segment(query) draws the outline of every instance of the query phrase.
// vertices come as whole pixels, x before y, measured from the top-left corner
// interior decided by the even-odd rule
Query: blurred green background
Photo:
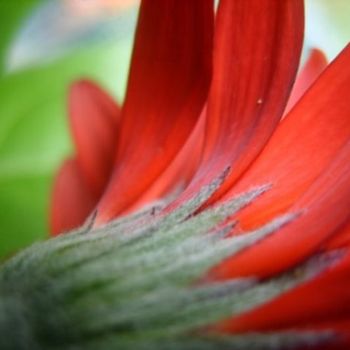
[[[133,36],[137,15],[137,1],[123,0],[88,0],[95,6],[85,7],[88,1],[84,0],[0,0],[0,21],[1,25],[0,40],[0,257],[6,256],[36,240],[46,237],[48,230],[48,214],[50,191],[53,176],[62,159],[72,151],[67,122],[66,104],[67,88],[73,80],[83,77],[88,77],[97,81],[120,101],[122,101],[125,89]],[[350,38],[350,0],[307,0],[306,5],[307,22],[306,33],[306,48],[313,46],[321,47],[332,60]]]
[[[63,1],[17,0],[0,0],[1,19],[0,50],[1,55],[0,86],[0,256],[5,256],[24,246],[47,235],[50,188],[55,171],[64,157],[72,151],[68,128],[66,106],[67,88],[73,80],[83,77],[88,77],[97,81],[120,101],[125,89],[133,33],[137,15],[136,6],[130,7],[123,6],[117,7],[113,13],[109,10],[105,12],[90,8],[69,9],[71,19],[66,18],[68,10],[62,10]],[[84,14],[84,9],[90,13]]]

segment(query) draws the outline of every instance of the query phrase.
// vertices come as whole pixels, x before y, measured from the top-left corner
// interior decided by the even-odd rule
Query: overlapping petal
[[[69,114],[72,133],[76,148],[77,159],[83,175],[93,195],[97,198],[101,195],[107,183],[114,164],[114,155],[117,141],[120,112],[119,108],[112,98],[94,83],[87,80],[81,80],[72,85],[69,97]]]
[[[280,272],[300,262],[320,249],[322,244],[346,224],[349,219],[350,197],[350,143],[349,140],[329,167],[312,185],[305,193],[291,208],[289,212],[301,213],[299,217],[273,235],[260,242],[238,255],[223,262],[209,274],[216,279],[249,276],[267,277]]]
[[[173,161],[168,167],[156,180],[148,190],[143,193],[141,197],[126,210],[121,214],[129,213],[139,209],[157,200],[160,200],[166,203],[172,200],[176,196],[184,190],[194,175],[200,162],[203,149],[206,113],[206,109],[205,107],[201,115],[201,116],[183,148],[179,152]]]
[[[283,121],[279,126],[262,153],[242,179],[237,184],[227,195],[228,198],[245,190],[249,187],[269,183],[274,187],[239,215],[240,224],[243,228],[248,229],[260,225],[288,209],[308,188],[322,172],[327,170],[328,165],[350,138],[350,106],[347,101],[350,87],[350,72],[349,68],[350,54],[350,47],[349,45],[327,69],[299,103]]]
[[[302,69],[298,75],[291,94],[289,98],[287,106],[284,112],[285,116],[291,109],[300,99],[303,95],[314,82],[326,67],[328,62],[323,52],[318,49],[312,49],[309,55],[307,60]]]
[[[54,188],[52,196],[51,225],[51,232],[55,234],[75,228],[82,224],[96,205],[107,183],[114,164],[114,157],[120,113],[119,108],[110,96],[95,84],[87,80],[81,80],[71,86],[69,97],[69,114],[71,129],[76,150],[75,160],[68,160],[64,163],[55,180]]]
[[[241,0],[235,1],[221,0],[217,16],[214,49],[214,64],[213,79],[209,96],[204,158],[196,176],[189,187],[172,207],[176,206],[195,194],[201,186],[210,182],[227,167],[231,165],[231,173],[220,191],[221,195],[237,180],[259,153],[273,132],[281,117],[294,81],[299,62],[303,36],[303,1],[284,1],[257,0],[249,1]]]
[[[122,113],[122,120],[114,172],[112,180],[99,205],[96,224],[101,224],[116,216],[139,197],[167,167],[182,147],[196,124],[206,99],[210,81],[212,65],[213,0],[168,0],[144,0],[141,5],[129,80],[126,98]]]
[[[295,211],[302,210],[305,214],[272,237],[263,241],[235,258],[229,259],[216,268],[214,275],[220,278],[250,275],[251,274],[265,277],[291,266],[319,248],[321,243],[346,224],[350,205],[350,169],[349,165],[350,153],[350,108],[346,97],[350,88],[350,71],[347,67],[350,60],[350,45],[325,72],[288,116],[281,124],[258,159],[228,196],[232,196],[247,188],[265,183],[272,183],[272,188],[238,215],[241,227],[246,230],[260,225],[286,211]]]

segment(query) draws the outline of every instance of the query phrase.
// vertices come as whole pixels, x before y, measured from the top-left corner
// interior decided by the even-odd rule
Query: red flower
[[[53,197],[52,218],[52,232],[56,234],[78,226],[94,212],[94,225],[99,226],[159,199],[169,202],[165,212],[172,211],[230,167],[230,172],[223,184],[206,205],[219,203],[257,186],[269,184],[272,188],[233,217],[239,222],[232,235],[258,227],[283,213],[298,213],[297,218],[267,238],[213,268],[206,278],[212,280],[254,276],[264,279],[285,271],[315,254],[348,247],[350,240],[350,106],[348,99],[350,88],[350,45],[322,72],[326,64],[323,54],[314,50],[291,91],[299,63],[303,32],[303,2],[299,0],[221,0],[214,24],[213,3],[209,0],[144,0],[141,6],[126,98],[121,109],[99,88],[89,81],[78,81],[71,89],[69,107],[70,119],[77,152],[75,157],[65,162],[56,180]],[[222,332],[272,331],[278,329],[331,329],[342,335],[340,347],[350,347],[350,256],[347,250],[339,263],[326,269],[318,276],[269,302],[215,327]]]

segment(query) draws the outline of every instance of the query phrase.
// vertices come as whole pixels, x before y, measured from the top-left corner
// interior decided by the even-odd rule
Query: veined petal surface
[[[214,177],[225,169],[231,166],[231,172],[215,199],[221,195],[238,179],[259,153],[279,123],[294,81],[299,63],[303,37],[303,2],[298,0],[275,1],[265,0],[239,1],[221,0],[218,10],[214,44],[214,64],[213,79],[209,96],[204,158],[194,179],[182,196],[171,206],[169,210],[191,197],[204,185],[211,182]]]
[[[212,51],[214,12],[212,0],[144,0],[141,4],[125,104],[122,111],[122,119],[114,173],[106,192],[99,204],[96,221],[96,225],[104,223],[116,216],[140,196],[166,168],[183,146],[198,120],[207,96],[212,70]]]

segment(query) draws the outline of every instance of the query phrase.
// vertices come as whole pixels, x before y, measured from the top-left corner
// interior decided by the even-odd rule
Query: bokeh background
[[[52,179],[60,163],[72,150],[67,121],[66,102],[67,92],[69,84],[76,79],[87,77],[98,82],[119,101],[123,100],[126,82],[139,1],[133,0],[0,0],[0,21],[1,25],[0,38],[0,259],[37,240],[46,238],[48,234],[48,212]],[[350,40],[350,0],[306,0],[306,31],[304,57],[310,47],[320,47],[331,61]]]

